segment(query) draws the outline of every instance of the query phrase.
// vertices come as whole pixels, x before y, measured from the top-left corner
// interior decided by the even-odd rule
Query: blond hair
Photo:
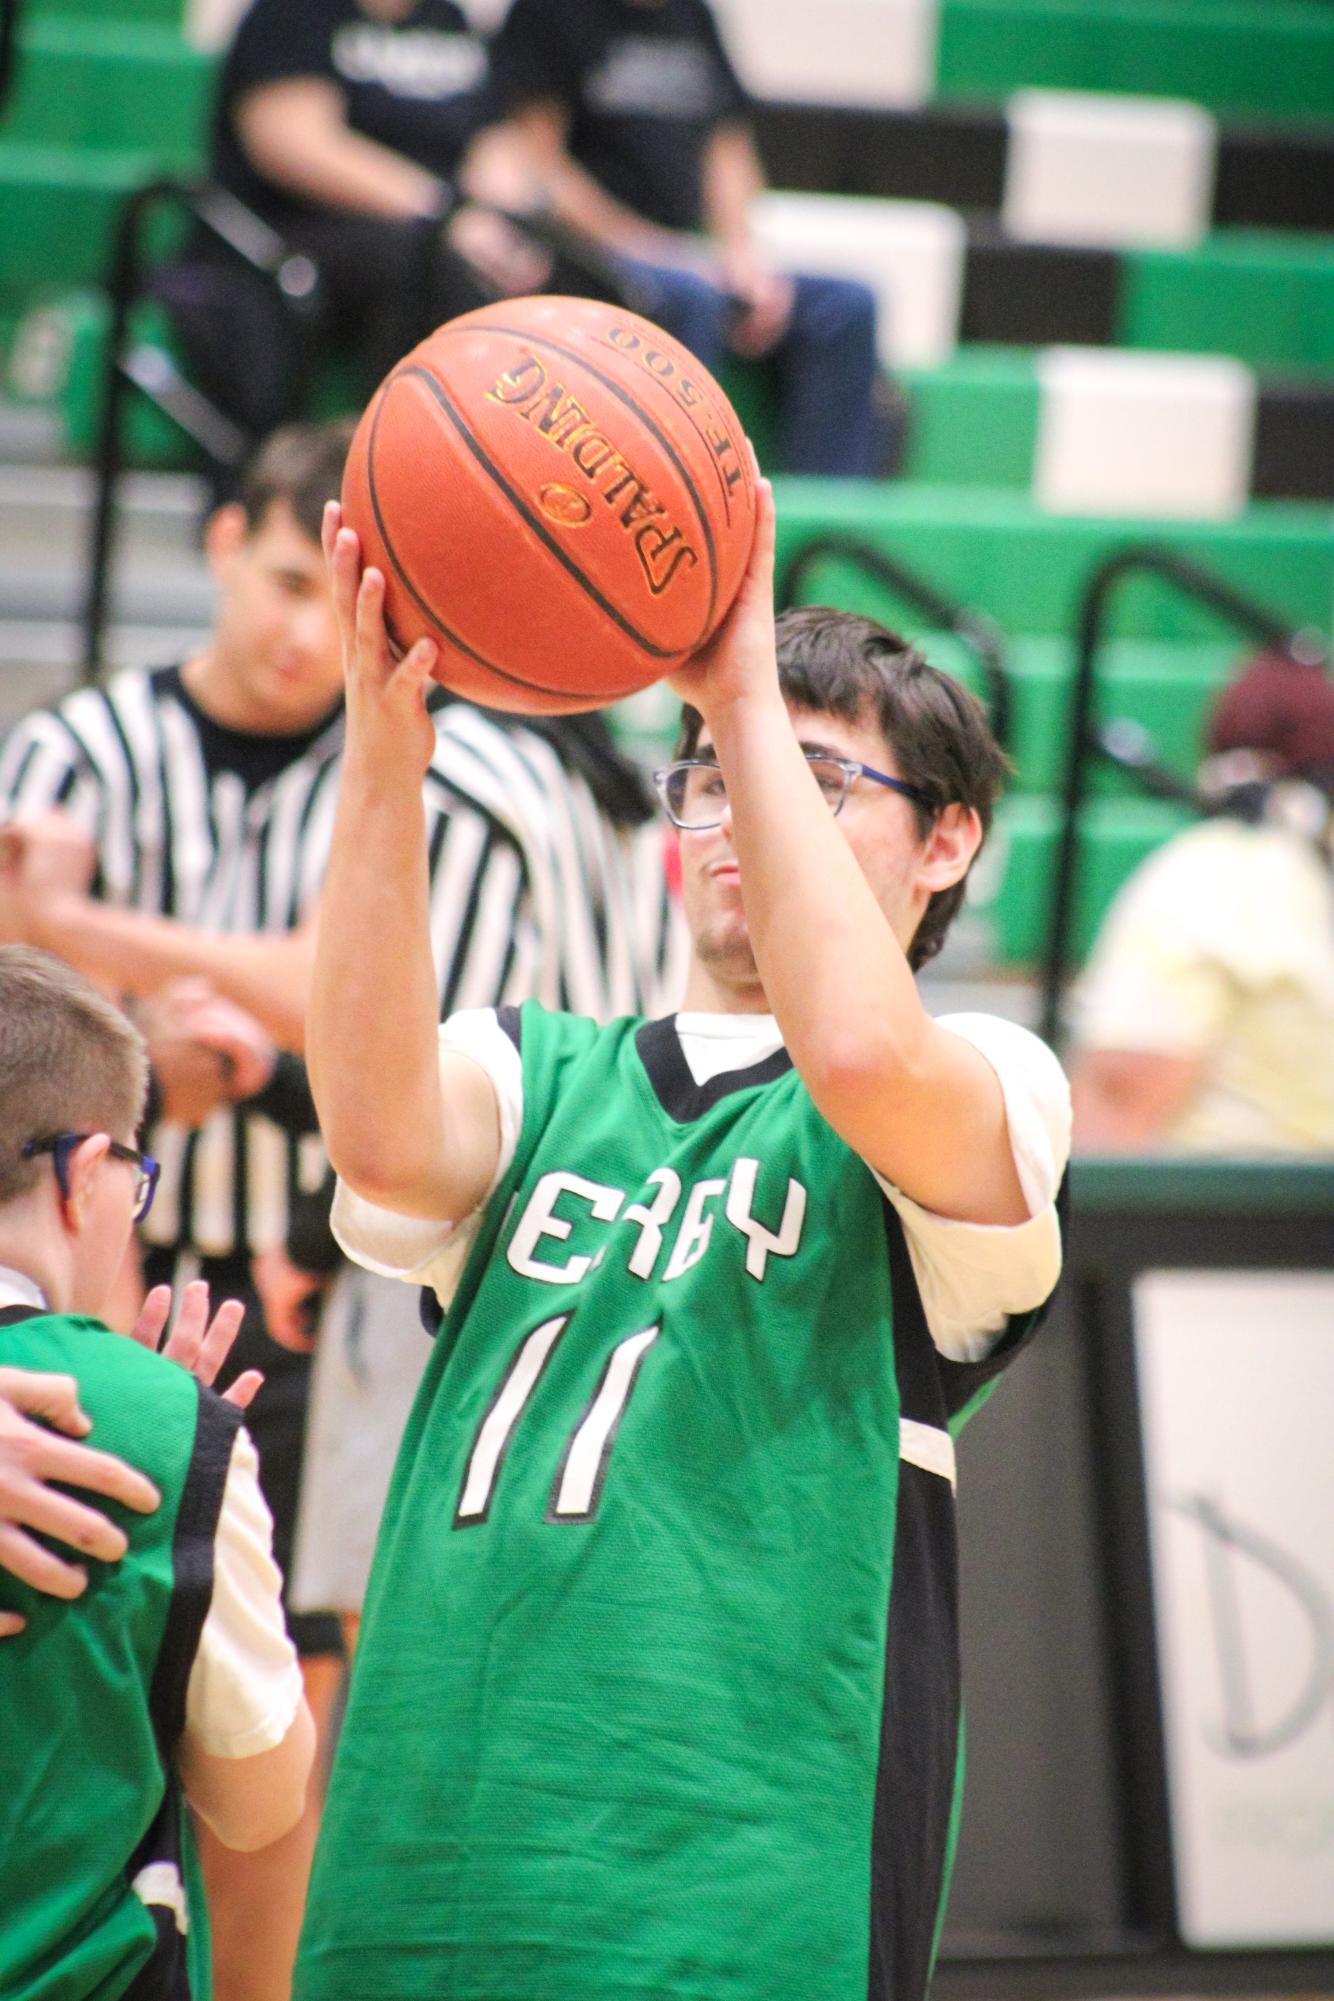
[[[9,1202],[32,1188],[43,1171],[43,1162],[22,1156],[24,1143],[66,1132],[104,1132],[121,1141],[134,1132],[142,1118],[147,1094],[148,1060],[144,1041],[125,1014],[71,967],[49,954],[23,945],[0,946],[0,1203]]]

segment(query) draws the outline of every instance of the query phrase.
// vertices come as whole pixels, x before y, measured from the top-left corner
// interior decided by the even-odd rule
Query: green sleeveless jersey
[[[515,1159],[491,1200],[411,1415],[388,1498],[312,1885],[295,1991],[300,2001],[586,2001],[911,2001],[928,1979],[952,1842],[959,1739],[951,1426],[1023,1338],[1015,1327],[985,1366],[950,1365],[932,1347],[899,1224],[868,1169],[822,1119],[785,1054],[696,1086],[672,1022],[594,1024],[530,1006],[501,1014],[523,1057],[524,1117]]]
[[[93,1426],[88,1442],[127,1459],[152,1478],[163,1498],[155,1514],[142,1516],[100,1499],[96,1503],[128,1534],[128,1553],[117,1563],[88,1562],[88,1589],[74,1602],[46,1597],[0,1572],[0,1604],[25,1614],[26,1629],[0,1646],[0,1990],[6,2001],[197,2001],[207,1990],[207,1930],[203,1908],[187,1898],[182,1801],[172,1761],[184,1724],[186,1687],[212,1591],[214,1536],[239,1415],[180,1368],[90,1319],[10,1307],[0,1312],[0,1363],[73,1374]]]

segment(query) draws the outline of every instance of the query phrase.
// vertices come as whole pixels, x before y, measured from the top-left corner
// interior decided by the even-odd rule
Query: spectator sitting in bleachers
[[[308,356],[332,343],[350,356],[356,375],[352,398],[360,401],[407,349],[443,320],[496,297],[539,290],[550,275],[550,255],[493,210],[463,197],[463,189],[503,193],[505,135],[483,132],[492,116],[486,46],[451,0],[253,0],[224,59],[216,101],[211,176],[318,267],[319,291],[299,320],[271,287],[223,249],[194,244],[160,287],[178,322],[198,384],[253,437],[303,412]]]
[[[1199,789],[1213,804],[1212,816],[1166,843],[1137,870],[1111,907],[1076,995],[1074,1025],[1079,1053],[1072,1072],[1076,1146],[1087,1152],[1174,1150],[1248,1155],[1281,1152],[1334,1153],[1334,684],[1319,667],[1263,654],[1224,692],[1211,715]]]
[[[782,274],[770,268],[750,233],[750,206],[763,187],[763,172],[749,127],[746,98],[705,0],[514,0],[492,47],[493,87],[527,143],[537,181],[559,221],[603,245],[640,293],[642,309],[716,372],[728,354],[771,357],[777,381],[779,428],[775,461],[784,471],[866,477],[878,468],[876,301],[869,288],[855,279]]]

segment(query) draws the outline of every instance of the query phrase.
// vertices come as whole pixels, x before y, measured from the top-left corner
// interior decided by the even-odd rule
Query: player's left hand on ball
[[[197,1279],[185,1287],[174,1329],[160,1353],[178,1363],[205,1385],[212,1386],[231,1350],[244,1316],[244,1305],[238,1300],[224,1301],[210,1321],[208,1282]],[[156,1351],[171,1312],[172,1288],[163,1284],[150,1290],[131,1333],[133,1338]],[[243,1372],[223,1395],[225,1400],[240,1409],[247,1408],[263,1383],[263,1375],[254,1369]]]
[[[364,566],[357,532],[343,525],[341,505],[329,501],[323,514],[322,539],[342,645],[349,732],[349,752],[400,761],[408,754],[423,772],[435,750],[435,729],[425,705],[426,686],[438,660],[438,647],[427,637],[419,640],[399,658],[385,624],[385,579],[378,567]]]
[[[721,708],[751,697],[778,693],[774,603],[773,599],[776,522],[772,486],[760,473],[751,448],[756,488],[756,517],[754,537],[749,564],[731,611],[713,638],[668,679],[679,698],[710,718]]]

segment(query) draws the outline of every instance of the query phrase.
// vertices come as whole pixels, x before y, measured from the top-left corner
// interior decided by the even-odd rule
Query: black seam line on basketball
[[[711,467],[717,480],[729,528],[732,520],[732,497],[717,458],[710,445],[706,435],[690,410],[683,403],[675,402],[674,407],[679,410],[689,423],[708,453]],[[625,350],[617,349],[603,336],[591,336],[615,354],[621,354]],[[660,377],[654,376],[655,380],[663,381]]]
[[[711,628],[717,595],[717,555],[710,521],[692,476],[679,455],[669,435],[663,431],[651,413],[632,398],[614,378],[605,374],[577,350],[572,350],[547,336],[537,335],[512,327],[494,326],[487,331],[505,334],[536,347],[543,347],[576,363],[590,374],[645,424],[661,445],[674,465],[691,499],[708,553],[710,592],[705,631]],[[447,324],[438,333],[473,332],[477,329],[453,327]]]
[[[589,598],[630,638],[646,653],[667,663],[682,660],[703,641],[698,639],[690,647],[666,649],[654,644],[627,619],[578,568],[466,426],[462,412],[456,409],[444,387],[430,371],[420,367],[399,370],[398,380],[406,376],[420,376],[478,463],[509,500],[521,517]]]
[[[705,625],[706,632],[711,627],[717,596],[717,554],[710,520],[694,481],[670,437],[658,424],[652,413],[631,396],[614,377],[605,374],[583,354],[564,345],[548,336],[531,334],[512,327],[498,326],[490,329],[555,353],[585,369],[641,421],[659,442],[675,467],[690,497],[707,550],[710,593]],[[469,331],[445,326],[439,332]]]
[[[519,677],[486,658],[451,629],[418,591],[399,561],[378,499],[374,467],[374,445],[386,399],[383,394],[372,422],[366,457],[367,485],[376,526],[399,581],[417,606],[445,638],[461,652],[487,671],[517,688],[555,696],[569,696],[570,690],[549,686]],[[587,690],[593,700],[610,701],[620,699],[624,690],[605,694],[595,690]],[[394,636],[392,626],[386,621],[387,630]]]

